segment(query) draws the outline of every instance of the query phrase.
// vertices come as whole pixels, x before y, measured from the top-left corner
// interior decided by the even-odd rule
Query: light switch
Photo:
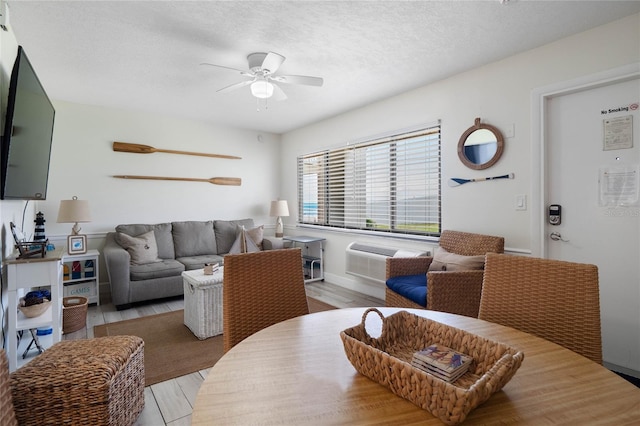
[[[515,204],[516,210],[527,210],[526,197],[526,195],[522,194],[518,195],[516,195]]]

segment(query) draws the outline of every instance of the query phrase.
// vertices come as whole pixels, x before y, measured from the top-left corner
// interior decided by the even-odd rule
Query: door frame
[[[531,96],[531,151],[532,155],[531,192],[532,205],[531,218],[531,251],[533,256],[544,258],[548,257],[548,247],[549,241],[546,235],[546,207],[549,202],[548,198],[547,183],[548,167],[546,158],[548,141],[546,116],[549,101],[555,97],[597,88],[640,78],[640,62],[638,62],[609,70],[554,84],[534,89]]]

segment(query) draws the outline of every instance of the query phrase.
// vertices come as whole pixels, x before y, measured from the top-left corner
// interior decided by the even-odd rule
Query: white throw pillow
[[[118,233],[118,240],[123,247],[128,251],[131,257],[131,263],[137,265],[160,262],[161,260],[158,256],[158,249],[155,237],[154,231],[149,231],[149,232],[133,237],[123,233]]]
[[[437,247],[433,260],[429,268],[429,271],[450,271],[473,270],[482,270],[484,267],[485,255],[465,256],[449,252],[441,247]]]

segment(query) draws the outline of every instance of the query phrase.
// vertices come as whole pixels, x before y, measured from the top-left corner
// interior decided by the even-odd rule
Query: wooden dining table
[[[314,313],[278,323],[249,337],[231,349],[211,368],[197,395],[192,415],[192,425],[258,425],[345,424],[442,425],[441,421],[425,410],[394,394],[384,386],[359,374],[347,359],[340,336],[341,331],[360,324],[365,308],[346,308]],[[518,424],[541,425],[636,425],[640,424],[640,389],[602,366],[580,355],[551,342],[511,328],[473,318],[427,310],[401,309],[502,343],[524,352],[524,361],[512,379],[500,390],[468,414],[465,425]],[[367,332],[374,337],[382,331],[380,316],[369,314],[366,323]],[[397,308],[377,308],[386,316],[401,310]]]

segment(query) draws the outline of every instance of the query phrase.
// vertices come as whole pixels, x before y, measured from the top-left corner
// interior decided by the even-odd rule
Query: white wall
[[[47,201],[36,201],[36,210],[42,211],[47,219],[46,230],[48,234],[67,234],[72,225],[56,223],[59,201],[73,196],[90,201],[93,222],[82,224],[83,232],[88,234],[108,232],[121,223],[154,223],[179,220],[231,219],[252,216],[258,223],[273,222],[268,216],[269,200],[277,198],[279,185],[278,173],[280,158],[279,135],[264,134],[260,143],[255,132],[222,127],[211,124],[137,112],[88,106],[55,101],[56,118]],[[138,154],[112,151],[113,141],[143,144],[158,148],[240,156],[240,160],[223,159],[162,153]],[[242,186],[225,186],[204,182],[116,179],[112,175],[138,175],[193,178],[237,177],[242,179]]]
[[[640,15],[636,14],[618,21],[429,85],[339,116],[285,134],[282,139],[283,165],[282,196],[290,200],[296,200],[296,156],[355,140],[440,119],[442,127],[442,228],[505,236],[509,251],[531,253],[531,210],[538,207],[529,205],[526,211],[515,210],[515,196],[524,193],[530,203],[532,191],[538,191],[530,177],[532,168],[540,165],[531,156],[531,92],[535,88],[640,61]],[[457,146],[460,135],[472,125],[476,117],[499,128],[505,136],[505,149],[502,159],[489,169],[482,171],[469,170],[458,159]],[[328,274],[344,275],[344,251],[348,243],[359,237],[344,237],[337,233],[303,229],[293,230],[298,207],[292,202],[291,217],[284,221],[290,232],[321,234],[327,238],[326,269]],[[515,172],[515,179],[475,183],[453,188],[447,186],[445,181],[452,177],[473,178],[505,174]],[[383,244],[390,244],[385,238],[377,238]]]

